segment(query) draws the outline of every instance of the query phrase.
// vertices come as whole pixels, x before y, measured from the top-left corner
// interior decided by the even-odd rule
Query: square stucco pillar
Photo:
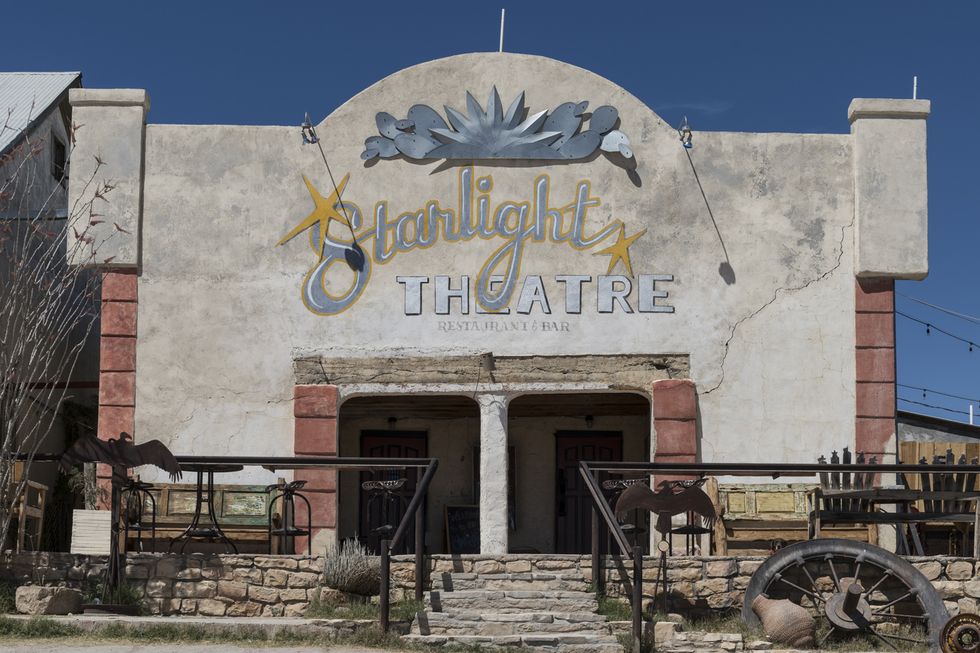
[[[859,99],[851,101],[848,112],[853,142],[855,233],[855,270],[858,277],[883,277],[905,279],[923,279],[928,271],[926,121],[931,109],[929,100]]]
[[[339,392],[336,385],[297,385],[294,389],[294,455],[337,456],[337,421]],[[312,555],[322,555],[326,546],[335,542],[337,519],[337,470],[296,470],[293,479],[308,481],[301,491],[311,503]],[[302,527],[306,526],[305,504],[300,501],[296,505],[296,524]],[[305,538],[296,538],[295,552],[301,554],[306,553],[307,545]]]
[[[479,394],[477,398],[480,410],[480,553],[496,555],[508,553],[508,441],[507,430],[509,397],[502,394]]]
[[[75,213],[68,218],[74,221],[73,228],[68,230],[68,250],[73,264],[106,268],[137,268],[140,262],[140,235],[142,215],[145,130],[149,101],[146,91],[141,89],[78,89],[68,91],[74,123],[79,126],[74,135],[69,186],[69,205]],[[95,224],[91,223],[94,214],[99,214]]]

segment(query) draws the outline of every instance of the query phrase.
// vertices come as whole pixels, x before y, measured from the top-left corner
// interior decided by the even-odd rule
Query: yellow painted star
[[[336,221],[349,226],[347,219],[334,208],[343,192],[349,177],[349,172],[343,179],[335,191],[327,198],[322,197],[307,177],[303,174],[303,179],[314,202],[315,208],[303,221],[289,232],[276,245],[281,245],[312,226],[319,223],[321,251],[326,239],[330,222]]]
[[[607,274],[611,274],[618,261],[622,261],[629,276],[633,275],[629,253],[629,247],[639,238],[646,233],[646,229],[628,237],[625,236],[625,225],[621,224],[616,243],[611,246],[593,253],[593,255],[610,255],[611,257]]]

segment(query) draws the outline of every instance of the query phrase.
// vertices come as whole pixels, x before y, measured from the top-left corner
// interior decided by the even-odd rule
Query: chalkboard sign
[[[476,554],[480,552],[479,506],[462,505],[460,506],[445,506],[446,537],[448,546],[448,554]]]

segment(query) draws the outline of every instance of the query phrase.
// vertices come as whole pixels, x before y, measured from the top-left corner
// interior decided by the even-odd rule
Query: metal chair
[[[405,499],[398,493],[406,482],[406,478],[393,478],[386,480],[375,480],[365,481],[361,483],[362,490],[368,492],[368,502],[367,506],[368,514],[372,514],[375,509],[379,510],[380,524],[369,533],[380,541],[390,538],[393,534],[396,527],[395,523],[405,507]]]
[[[143,552],[142,533],[150,531],[150,541],[154,550],[156,539],[156,502],[151,492],[154,486],[148,483],[142,482],[138,476],[132,479],[120,491],[120,505],[124,506],[124,542],[129,543],[130,530],[135,533],[137,551]],[[151,518],[149,527],[145,523],[144,514],[147,504],[147,499],[149,503],[150,513]]]
[[[287,552],[287,539],[306,535],[307,541],[308,555],[312,555],[312,542],[311,531],[312,515],[311,504],[305,496],[299,492],[306,484],[307,480],[297,480],[292,482],[283,484],[273,484],[266,487],[265,491],[271,493],[279,491],[269,501],[268,516],[269,549],[272,554],[273,536],[279,536],[279,554]],[[301,528],[295,524],[295,501],[298,498],[306,504],[307,512],[306,528]],[[274,510],[277,501],[281,501],[282,508],[280,521],[277,526],[274,522]]]

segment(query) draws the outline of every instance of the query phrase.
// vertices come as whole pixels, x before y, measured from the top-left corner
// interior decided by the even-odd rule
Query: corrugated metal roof
[[[80,78],[80,72],[53,72],[47,73],[25,72],[0,72],[0,153],[4,152],[18,137],[23,130],[45,113],[48,108],[70,87]]]

